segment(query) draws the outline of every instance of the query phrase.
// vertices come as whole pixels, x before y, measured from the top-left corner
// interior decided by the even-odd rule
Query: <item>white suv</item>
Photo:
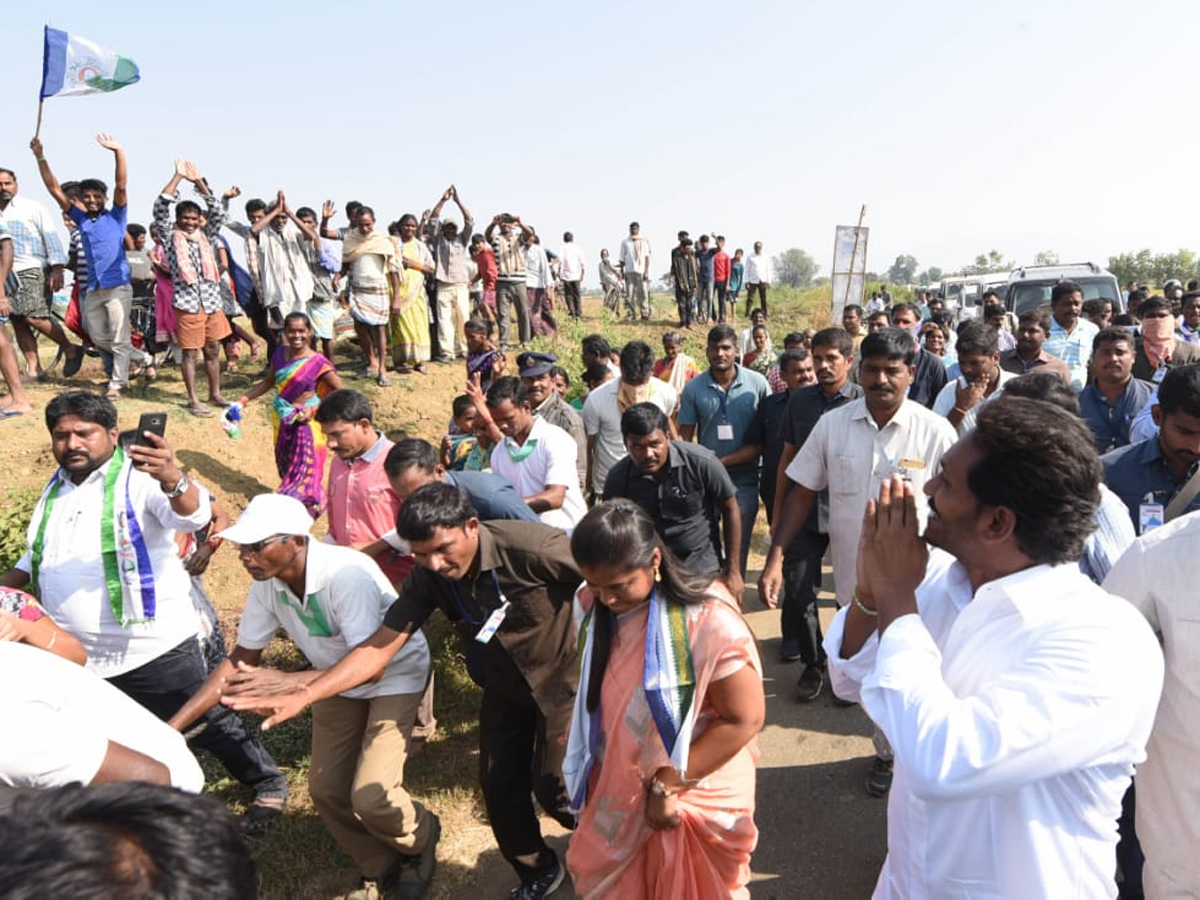
[[[1028,266],[1015,269],[1010,275],[1004,296],[1006,309],[1015,316],[1020,316],[1025,311],[1049,306],[1053,287],[1061,281],[1073,281],[1080,285],[1084,300],[1097,299],[1107,299],[1112,302],[1114,315],[1125,312],[1124,296],[1116,276],[1094,263],[1088,262],[1078,264],[1038,266]]]

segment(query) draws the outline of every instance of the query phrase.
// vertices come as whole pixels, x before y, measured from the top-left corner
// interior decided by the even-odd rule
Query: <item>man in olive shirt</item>
[[[398,535],[409,543],[417,563],[377,631],[302,690],[279,694],[252,694],[228,700],[230,706],[272,711],[263,728],[269,728],[298,714],[308,705],[376,678],[432,612],[440,608],[477,651],[474,670],[484,687],[480,715],[480,778],[487,814],[500,850],[522,879],[521,896],[543,897],[561,883],[564,871],[555,853],[544,843],[532,799],[535,795],[542,809],[565,827],[574,828],[561,771],[578,678],[577,635],[572,615],[573,594],[583,580],[572,558],[569,539],[562,530],[538,523],[510,521],[480,522],[465,493],[442,482],[418,488],[402,506],[397,523]]]

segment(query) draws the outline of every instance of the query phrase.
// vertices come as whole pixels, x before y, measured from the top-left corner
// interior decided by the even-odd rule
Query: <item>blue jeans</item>
[[[757,515],[759,502],[757,483],[749,484],[739,484],[735,482],[736,498],[742,522],[742,539],[739,558],[741,575],[745,577],[754,524]]]
[[[238,781],[255,789],[257,796],[263,798],[287,798],[286,778],[266,749],[243,721],[228,707],[219,703],[198,720],[188,741],[190,746],[210,751]],[[191,637],[169,651],[135,669],[106,680],[163,720],[168,720],[201,687],[208,674],[198,641]]]

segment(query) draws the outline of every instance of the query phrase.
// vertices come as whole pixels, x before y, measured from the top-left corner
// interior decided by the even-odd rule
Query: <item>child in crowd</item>
[[[495,378],[503,375],[506,363],[506,358],[502,351],[495,347],[493,337],[495,327],[492,320],[475,317],[467,321],[464,326],[464,334],[468,350],[466,365],[468,382],[477,374],[480,378],[484,393]]]
[[[496,321],[496,283],[498,270],[493,250],[482,234],[473,234],[469,253],[476,266],[476,273],[470,284],[480,283],[481,289],[481,301],[473,310],[472,315],[494,322]]]
[[[452,420],[447,434],[443,437],[441,445],[441,463],[449,470],[463,470],[468,459],[479,443],[473,431],[477,412],[469,395],[463,394],[454,398],[452,409]]]

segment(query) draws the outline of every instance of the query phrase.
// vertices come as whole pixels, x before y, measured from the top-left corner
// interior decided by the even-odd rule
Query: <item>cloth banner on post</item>
[[[832,273],[832,322],[840,324],[844,306],[855,304],[861,305],[864,294],[866,275],[867,247],[869,227],[860,226],[836,226]]]

